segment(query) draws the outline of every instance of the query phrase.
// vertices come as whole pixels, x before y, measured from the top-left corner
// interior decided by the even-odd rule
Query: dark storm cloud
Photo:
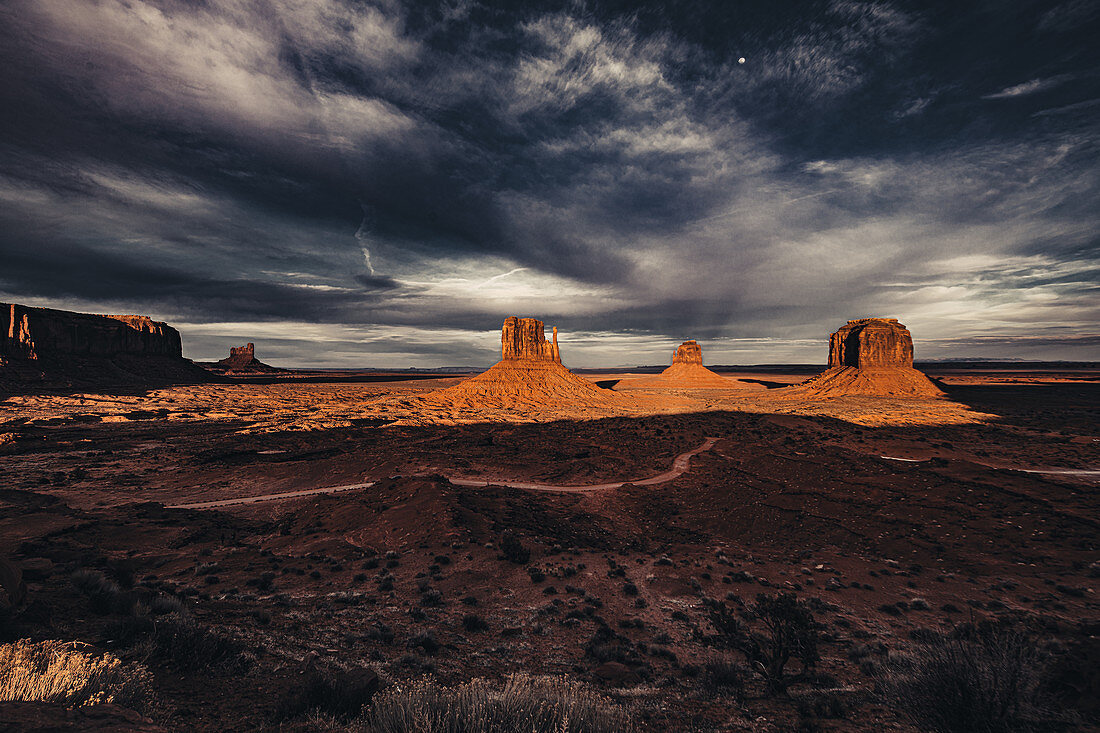
[[[742,362],[816,358],[816,341],[850,316],[895,315],[949,352],[973,344],[1009,355],[1017,337],[1051,334],[1050,355],[1096,356],[1096,343],[1080,336],[1100,319],[1096,287],[1100,58],[1093,42],[1100,19],[1092,3],[807,2],[792,8],[778,3],[476,2],[229,2],[15,0],[0,7],[0,296],[59,307],[147,312],[191,327],[190,355],[213,357],[229,340],[263,332],[288,361],[460,364],[492,355],[498,321],[512,313],[540,315],[575,333],[578,353],[591,363],[633,364],[668,340],[694,336]],[[328,352],[318,357],[311,324],[328,324]]]

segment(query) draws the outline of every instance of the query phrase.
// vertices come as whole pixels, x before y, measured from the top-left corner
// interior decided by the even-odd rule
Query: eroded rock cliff
[[[243,346],[230,348],[230,356],[215,363],[209,367],[221,373],[278,372],[283,370],[266,364],[255,358],[255,345],[250,342]]]
[[[129,315],[98,315],[0,303],[0,353],[11,357],[36,360],[58,355],[70,355],[111,357],[123,354],[165,356],[182,358],[182,345],[179,331],[166,324],[143,316]]]
[[[911,334],[897,319],[865,318],[850,321],[835,332],[830,339],[829,367],[846,366],[861,368],[876,367],[913,367],[913,344]]]
[[[850,321],[830,336],[829,368],[824,372],[794,387],[783,390],[784,396],[819,398],[839,397],[849,395],[867,395],[916,398],[942,396],[942,392],[921,372],[913,368],[913,342],[909,330],[896,319],[876,318],[864,318]]]
[[[505,320],[502,329],[502,361],[523,360],[549,361],[561,363],[560,353],[557,342],[557,328],[553,328],[553,342],[545,340],[543,321],[532,318],[521,318],[512,316]]]
[[[182,356],[182,344],[179,332],[167,324],[138,315],[98,315],[4,303],[0,303],[0,392],[21,392],[39,389],[153,386],[174,383],[192,383],[210,381],[211,375]]]
[[[701,346],[694,340],[688,340],[678,346],[673,355],[673,364],[703,364]]]
[[[485,419],[512,419],[512,413],[607,407],[618,404],[625,398],[608,390],[601,389],[591,382],[574,374],[562,365],[557,340],[557,329],[553,330],[553,342],[545,339],[543,322],[537,319],[510,317],[504,321],[502,329],[502,359],[484,372],[449,388],[425,396],[420,400],[447,409],[455,420],[468,420],[477,415]]]

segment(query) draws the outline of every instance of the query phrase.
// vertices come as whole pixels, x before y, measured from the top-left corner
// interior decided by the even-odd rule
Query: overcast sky
[[[571,366],[659,364],[682,339],[697,338],[708,363],[825,362],[828,334],[851,317],[899,317],[915,336],[917,358],[976,357],[1100,359],[1100,4],[1091,0],[968,2],[792,2],[723,0],[650,3],[282,0],[8,0],[0,4],[0,300],[75,310],[148,314],[180,328],[189,358],[221,358],[230,346],[254,340],[259,358],[282,366],[425,366],[490,364],[499,354],[499,324],[508,315],[536,316],[560,328],[563,358]]]

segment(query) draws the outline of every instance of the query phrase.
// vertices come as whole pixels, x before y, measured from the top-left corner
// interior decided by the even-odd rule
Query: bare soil
[[[613,392],[601,409],[551,404],[541,411],[506,406],[456,416],[433,394],[459,379],[355,383],[294,382],[195,385],[131,394],[48,394],[8,397],[0,408],[0,553],[27,569],[28,604],[5,615],[0,630],[9,638],[81,640],[151,667],[159,693],[151,717],[168,730],[309,729],[304,719],[277,720],[278,703],[303,685],[303,669],[373,666],[390,685],[428,674],[450,684],[518,671],[569,676],[597,687],[628,709],[641,730],[659,731],[918,730],[875,696],[872,669],[933,633],[988,619],[1009,622],[1064,650],[1096,649],[1100,618],[1096,589],[1100,551],[1100,476],[1026,471],[1100,469],[1100,374],[968,373],[932,375],[947,397],[909,400],[859,395],[825,399],[780,399],[782,385],[804,380],[806,374],[728,374],[761,390],[668,388]],[[821,664],[832,681],[771,698],[751,679],[745,701],[707,683],[701,668],[711,659],[739,657],[712,645],[703,597],[744,602],[785,589],[809,601],[821,626]],[[73,586],[71,574],[96,569],[143,599],[177,598],[200,627],[234,640],[249,663],[194,670],[135,641],[131,613],[98,606]],[[495,480],[570,486],[616,482],[660,474],[710,436],[719,439],[676,476],[658,484],[573,493],[507,488]],[[166,508],[171,505],[371,482],[370,488],[202,510]],[[1065,704],[1083,711],[1077,729],[1089,731],[1100,678],[1093,664],[1075,669],[1080,689]],[[827,692],[843,702],[835,718],[808,711],[798,700]],[[502,550],[505,534],[530,553],[523,562]],[[604,391],[627,374],[588,376]],[[458,475],[490,485],[455,485]]]

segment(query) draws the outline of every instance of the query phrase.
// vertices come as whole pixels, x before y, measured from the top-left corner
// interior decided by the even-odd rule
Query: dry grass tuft
[[[0,701],[42,701],[74,707],[104,703],[112,703],[139,710],[146,708],[151,698],[151,674],[142,665],[127,665],[111,654],[94,652],[91,647],[79,642],[46,641],[37,643],[22,640],[15,643],[0,645]]]
[[[632,731],[633,727],[623,710],[609,700],[581,684],[558,678],[512,675],[502,684],[479,679],[451,688],[426,680],[392,688],[376,697],[369,720],[369,729],[375,733],[509,733],[515,731],[538,733],[614,733]]]

